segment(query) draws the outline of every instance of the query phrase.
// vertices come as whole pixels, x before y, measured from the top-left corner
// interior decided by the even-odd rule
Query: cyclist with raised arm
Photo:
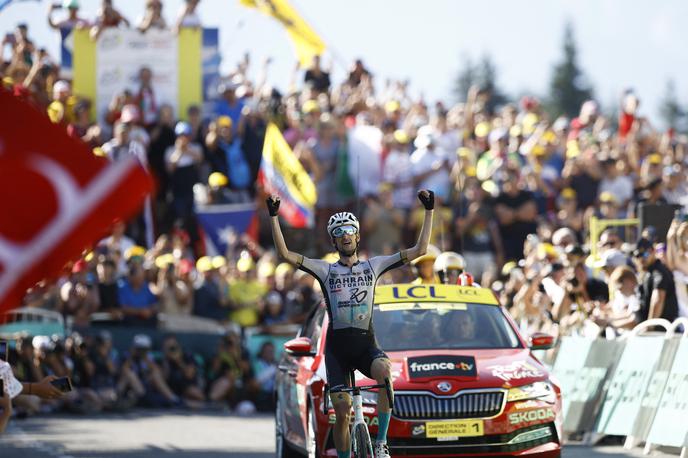
[[[349,394],[340,391],[347,386],[348,373],[355,368],[381,385],[387,378],[391,382],[391,364],[387,356],[379,347],[375,338],[372,318],[374,289],[379,277],[385,273],[425,254],[431,234],[434,203],[434,192],[429,190],[419,190],[418,198],[426,209],[422,228],[416,245],[393,255],[373,257],[365,261],[359,261],[358,254],[360,239],[358,219],[350,212],[342,212],[332,215],[328,222],[327,230],[333,245],[339,254],[339,260],[334,263],[308,258],[287,249],[277,216],[280,203],[279,196],[270,196],[266,201],[271,220],[273,238],[279,256],[314,277],[320,284],[326,304],[330,323],[327,333],[325,361],[331,399],[335,412],[334,440],[338,458],[350,458],[350,436],[349,428],[352,400]],[[377,399],[379,427],[375,447],[375,458],[390,458],[386,439],[391,413],[387,396],[383,389],[379,389]]]

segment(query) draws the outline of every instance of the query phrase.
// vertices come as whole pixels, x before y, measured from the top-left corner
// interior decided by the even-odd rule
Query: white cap
[[[59,94],[63,92],[69,92],[70,90],[70,86],[68,82],[64,80],[59,80],[53,84],[53,94],[55,95]]]
[[[615,249],[610,249],[604,253],[601,260],[596,263],[595,267],[599,268],[612,267],[614,268],[628,264],[627,263],[627,258],[625,254],[619,250]]]
[[[150,349],[152,346],[152,342],[151,338],[147,335],[143,334],[136,334],[133,340],[133,344],[135,348],[143,348]]]

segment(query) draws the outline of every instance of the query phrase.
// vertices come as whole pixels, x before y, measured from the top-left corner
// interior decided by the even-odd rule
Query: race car
[[[395,394],[393,410],[388,432],[388,444],[392,456],[418,457],[477,456],[520,456],[549,458],[560,456],[562,432],[561,391],[544,366],[533,354],[533,350],[551,348],[553,337],[538,333],[527,339],[520,334],[508,313],[499,303],[491,290],[473,286],[397,284],[378,286],[375,294],[373,316],[377,340],[392,362],[392,375]],[[329,401],[323,395],[326,379],[324,353],[328,322],[324,303],[313,309],[297,337],[285,344],[276,382],[276,426],[277,456],[281,458],[295,456],[337,456],[331,432],[335,417]],[[365,419],[373,437],[377,430],[376,392],[367,392],[363,394]],[[356,385],[375,384],[356,371]]]

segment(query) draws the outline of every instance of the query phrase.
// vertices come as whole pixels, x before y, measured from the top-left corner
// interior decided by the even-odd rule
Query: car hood
[[[481,388],[507,388],[529,384],[536,381],[548,379],[549,375],[546,369],[533,357],[528,349],[495,349],[493,350],[435,350],[388,352],[392,365],[392,373],[395,390],[428,390],[441,394],[450,394],[460,389]]]

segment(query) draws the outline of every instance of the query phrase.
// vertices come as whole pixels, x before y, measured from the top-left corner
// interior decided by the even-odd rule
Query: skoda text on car
[[[375,333],[381,347],[391,359],[395,394],[394,407],[388,433],[388,442],[392,456],[436,457],[447,456],[505,456],[560,457],[562,431],[561,394],[559,387],[550,378],[547,370],[533,354],[531,350],[550,348],[553,338],[543,334],[531,336],[529,342],[518,332],[514,323],[489,289],[469,286],[400,284],[378,286],[375,294],[374,319]],[[322,304],[313,310],[297,338],[288,342],[279,366],[276,388],[276,432],[278,456],[293,456],[295,452],[309,456],[336,456],[331,430],[336,415],[322,395],[326,378],[324,360],[325,337],[328,324],[326,307]],[[364,395],[364,415],[373,435],[377,431],[376,393],[367,391]],[[357,384],[375,384],[357,372]]]

